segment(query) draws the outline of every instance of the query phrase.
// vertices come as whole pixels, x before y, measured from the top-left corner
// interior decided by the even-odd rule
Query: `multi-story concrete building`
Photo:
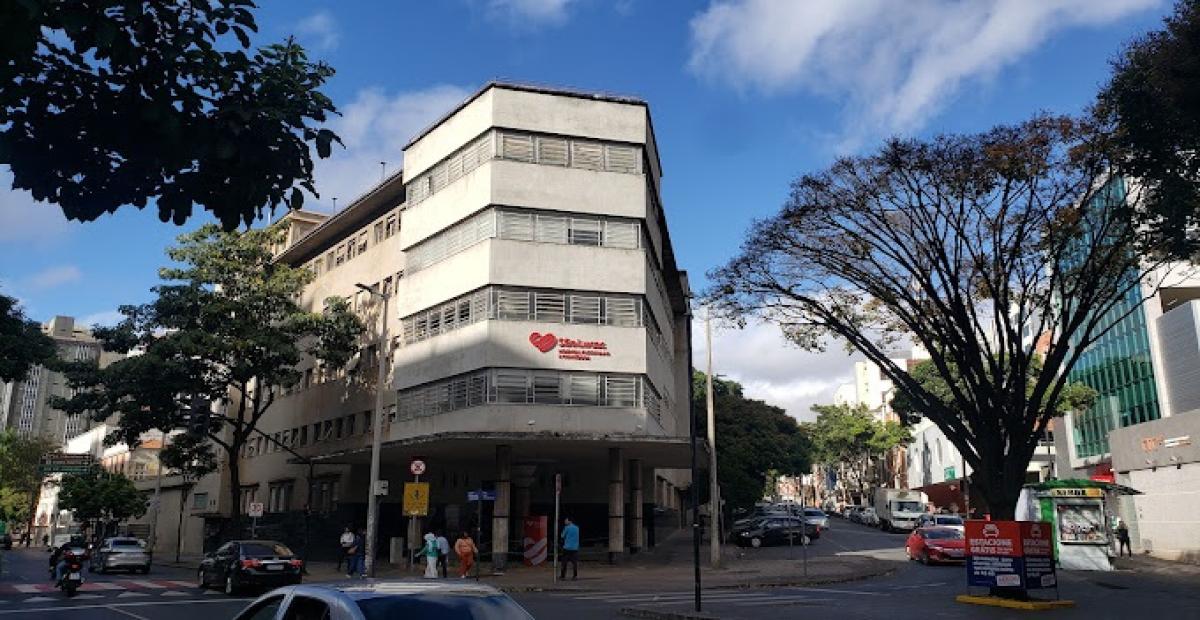
[[[88,429],[92,422],[85,416],[70,416],[50,405],[51,399],[56,396],[66,398],[72,395],[64,375],[42,366],[34,366],[22,381],[0,384],[0,419],[4,427],[26,437],[38,436],[64,444],[72,437]],[[100,343],[87,328],[76,325],[73,317],[57,316],[42,326],[43,331],[55,341],[60,359],[71,361],[96,361],[103,366],[122,356],[103,351]]]
[[[561,475],[563,511],[582,525],[585,542],[614,554],[649,546],[655,506],[678,511],[690,452],[688,298],[686,275],[677,268],[660,200],[661,167],[648,107],[641,99],[494,83],[486,86],[408,143],[404,167],[332,216],[300,211],[284,216],[289,236],[276,250],[277,260],[312,269],[315,278],[302,295],[302,304],[317,311],[329,295],[347,298],[368,327],[359,359],[348,368],[330,372],[311,362],[301,366],[301,382],[279,398],[259,427],[266,436],[254,440],[241,457],[242,503],[259,502],[278,517],[307,508],[327,517],[313,534],[332,545],[342,525],[365,523],[377,364],[387,364],[381,476],[392,490],[381,499],[380,540],[414,536],[422,526],[451,531],[479,526],[497,564],[517,549],[523,516],[551,516],[556,475]],[[432,504],[425,520],[410,522],[401,515],[401,490],[413,458],[425,460]],[[195,516],[227,513],[227,489],[212,492]],[[387,316],[381,316],[381,303],[355,285],[373,285],[392,298]],[[468,502],[467,493],[482,488],[496,497],[482,506]],[[378,342],[383,320],[388,321],[389,342]],[[191,551],[201,544],[197,538],[183,543]]]

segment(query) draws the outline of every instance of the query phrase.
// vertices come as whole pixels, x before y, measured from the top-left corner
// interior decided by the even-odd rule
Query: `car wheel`
[[[238,586],[234,578],[232,573],[227,575],[225,579],[224,594],[231,596],[235,595],[238,591]]]
[[[921,564],[928,566],[930,563],[930,559],[929,555],[927,551],[922,551],[920,556],[920,560]]]
[[[759,537],[752,537],[750,541],[751,546],[755,548],[761,548],[763,540]]]

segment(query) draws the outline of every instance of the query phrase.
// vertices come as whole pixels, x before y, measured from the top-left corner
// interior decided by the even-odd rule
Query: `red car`
[[[924,564],[947,562],[965,562],[965,539],[963,531],[955,527],[934,526],[918,528],[911,533],[906,542],[906,554],[910,560],[918,560]]]

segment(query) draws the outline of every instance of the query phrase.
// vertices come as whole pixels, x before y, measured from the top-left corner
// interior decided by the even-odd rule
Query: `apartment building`
[[[64,444],[71,438],[88,429],[93,423],[85,416],[69,416],[49,404],[54,396],[69,398],[72,394],[64,375],[42,366],[34,366],[22,381],[0,384],[0,420],[5,428],[25,437],[39,436]],[[59,358],[69,361],[96,361],[103,366],[120,359],[120,355],[103,351],[101,344],[86,327],[77,325],[73,317],[57,316],[42,326],[43,332],[53,339],[57,346]]]
[[[404,151],[405,166],[333,215],[300,211],[283,217],[288,236],[275,250],[277,259],[314,272],[300,302],[315,311],[332,295],[347,298],[367,327],[360,356],[345,369],[323,372],[318,365],[301,366],[301,383],[280,395],[259,427],[263,433],[242,453],[240,501],[264,503],[267,526],[306,508],[323,519],[312,536],[332,544],[343,525],[365,525],[372,421],[379,363],[387,367],[381,475],[392,491],[381,498],[379,540],[401,537],[415,543],[421,528],[480,529],[499,566],[518,548],[524,516],[551,516],[555,475],[561,476],[563,511],[582,525],[587,543],[614,556],[652,544],[654,506],[677,511],[688,480],[688,294],[686,275],[677,268],[660,200],[661,169],[648,106],[640,99],[491,82],[411,141]],[[401,514],[401,491],[414,457],[426,461],[431,508],[424,520],[409,520]],[[193,517],[227,514],[227,486],[191,512]],[[386,317],[379,300],[356,285],[374,286],[391,299]],[[467,492],[482,489],[496,497],[484,505],[469,503]],[[198,550],[202,527],[183,546]],[[389,339],[380,343],[380,327],[387,320]]]

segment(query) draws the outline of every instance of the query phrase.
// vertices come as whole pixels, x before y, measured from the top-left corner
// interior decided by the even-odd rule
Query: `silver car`
[[[802,508],[804,518],[807,524],[818,526],[822,530],[830,529],[827,515],[820,509],[809,507]]]
[[[236,616],[236,620],[272,620],[276,618],[312,620],[389,620],[403,618],[484,618],[490,620],[534,620],[527,611],[504,593],[490,586],[454,580],[441,581],[377,580],[368,580],[281,587],[261,596]]]
[[[115,570],[126,570],[145,574],[149,572],[152,560],[151,555],[147,550],[144,542],[136,538],[120,537],[106,538],[101,545],[91,553],[89,569],[93,572],[105,573]]]

